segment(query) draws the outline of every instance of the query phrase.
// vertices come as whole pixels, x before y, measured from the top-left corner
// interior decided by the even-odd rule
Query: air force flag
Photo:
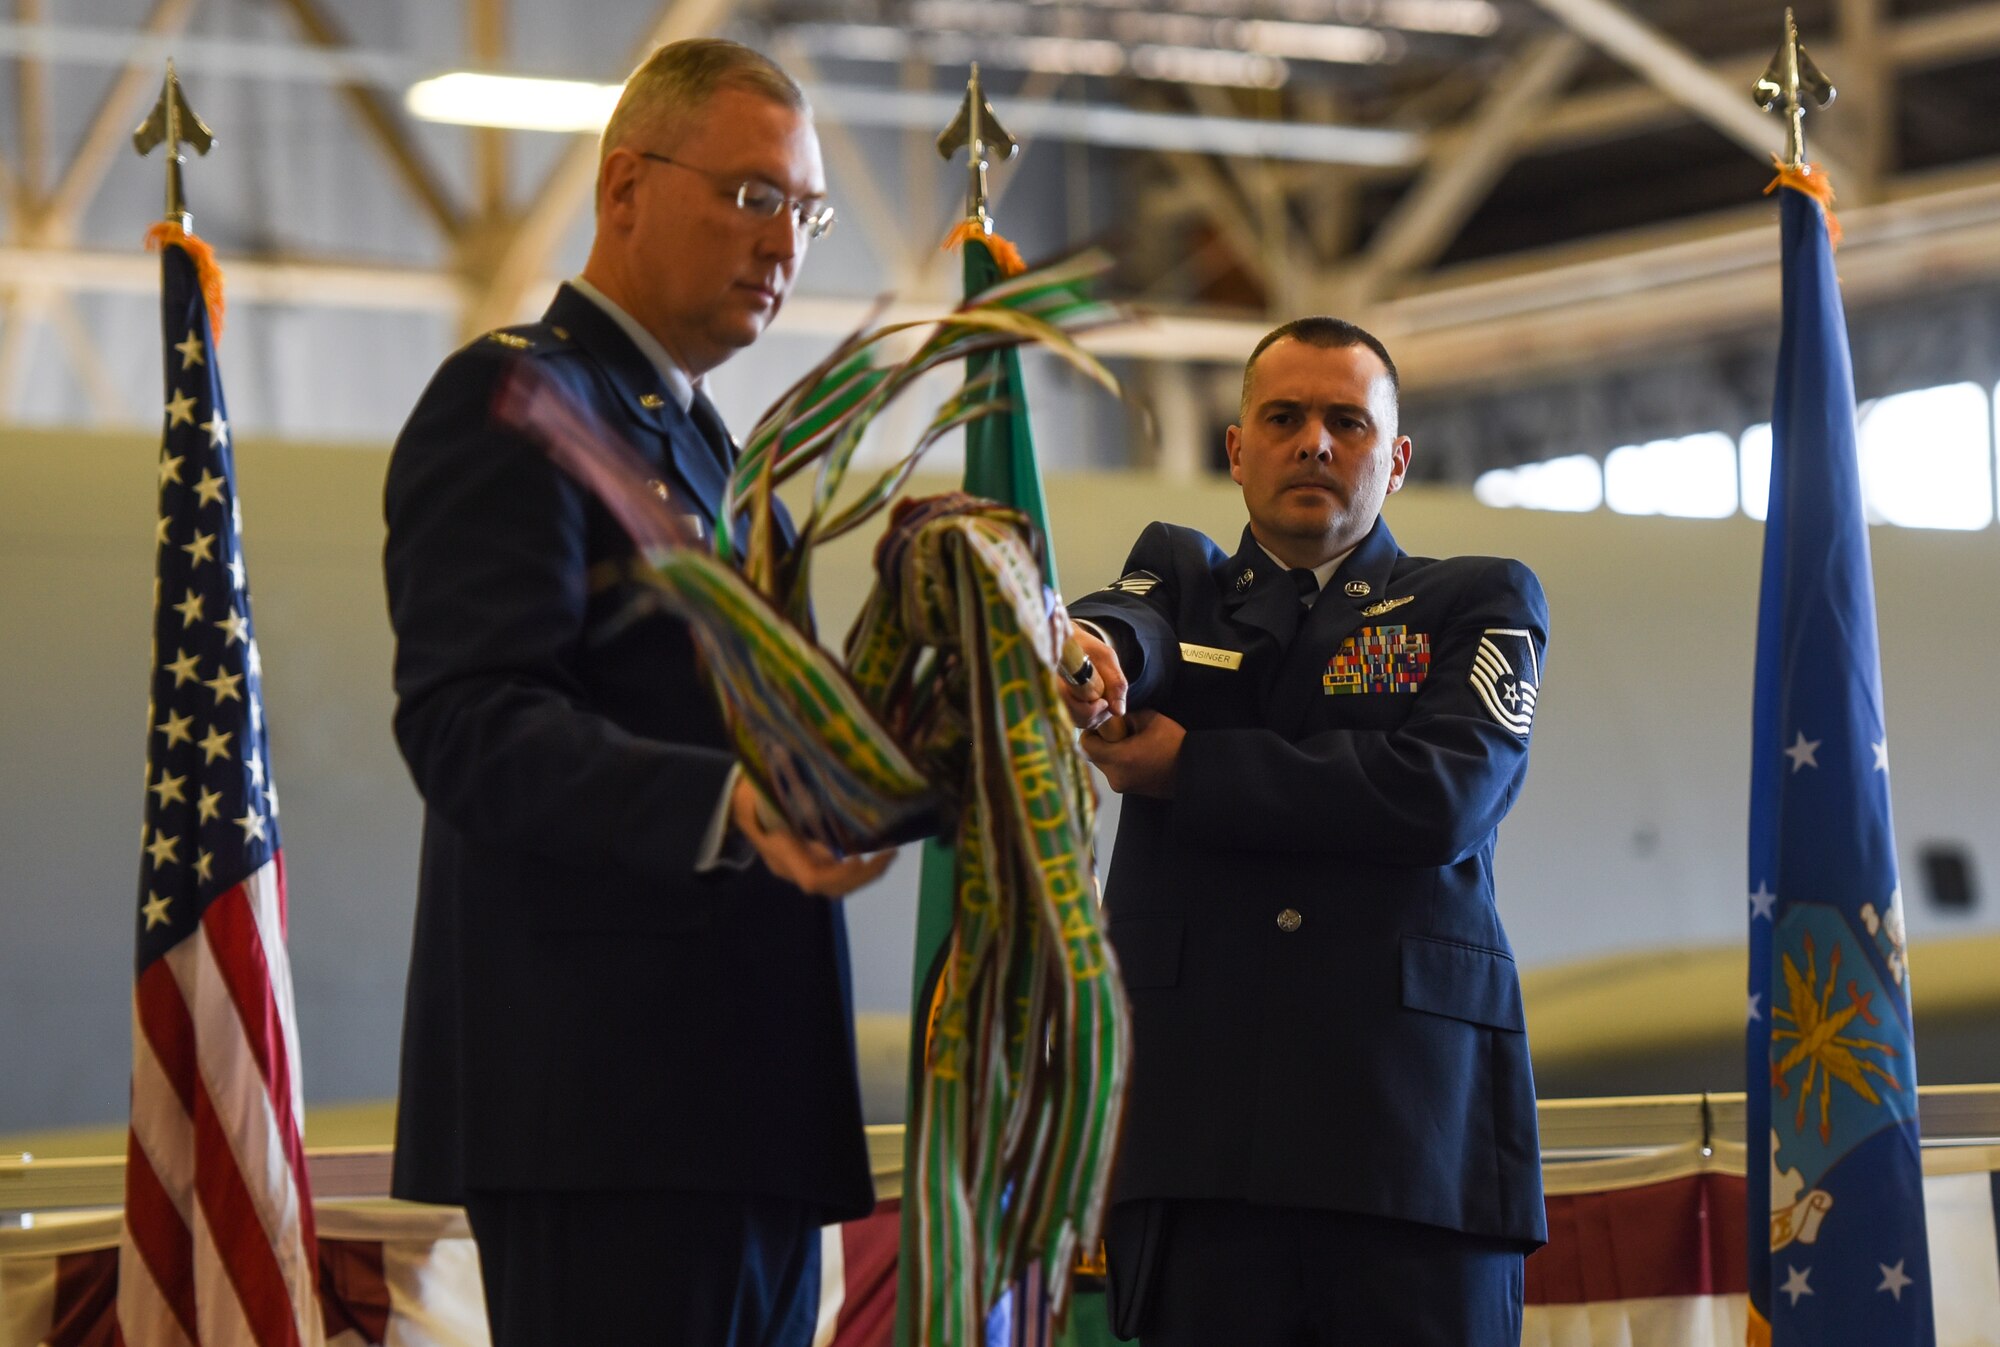
[[[1891,815],[1874,603],[1856,453],[1852,372],[1825,218],[1818,202],[1789,186],[1782,191],[1783,311],[1757,642],[1750,814],[1750,956],[1747,1016],[1747,1136],[1754,1156],[1769,1148],[1770,1163],[1749,1166],[1751,1342],[1786,1347],[1930,1347],[1935,1341],[1920,1158],[1911,1012]]]

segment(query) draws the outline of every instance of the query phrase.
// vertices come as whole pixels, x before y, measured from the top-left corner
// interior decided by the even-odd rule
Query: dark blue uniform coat
[[[856,1074],[844,929],[838,905],[800,893],[758,865],[697,876],[693,867],[734,759],[684,625],[656,608],[633,572],[635,551],[610,516],[528,442],[491,424],[496,385],[516,362],[531,360],[633,443],[687,512],[712,519],[725,478],[722,457],[675,402],[655,368],[601,309],[566,286],[539,323],[476,339],[442,366],[398,439],[388,474],[386,576],[396,643],[396,734],[425,806],[420,888],[405,1021],[394,1191],[403,1198],[456,1203],[467,1190],[681,1189],[798,1199],[834,1218],[865,1214],[872,1202]]]
[[[1518,977],[1493,897],[1494,834],[1525,779],[1529,723],[1547,635],[1547,609],[1536,577],[1517,561],[1475,557],[1435,560],[1406,556],[1380,520],[1303,613],[1292,582],[1246,532],[1234,558],[1193,530],[1155,523],[1139,538],[1120,582],[1070,607],[1111,634],[1132,684],[1130,706],[1157,708],[1186,727],[1172,800],[1125,797],[1105,903],[1134,1012],[1136,1062],[1114,1198],[1218,1198],[1386,1216],[1535,1245],[1545,1238],[1534,1097]]]

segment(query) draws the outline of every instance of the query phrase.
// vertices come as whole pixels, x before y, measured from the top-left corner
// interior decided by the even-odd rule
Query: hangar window
[[[1905,526],[1968,530],[1985,528],[1994,518],[1993,466],[1988,403],[1984,389],[1970,383],[1958,383],[1881,398],[1865,409],[1859,423],[1859,456],[1869,519]]]
[[[1993,459],[1988,397],[1983,389],[1967,382],[1899,394],[1862,403],[1858,418],[1858,455],[1869,522],[1912,527],[1975,530],[1988,526],[1994,519]],[[1741,472],[1744,512],[1754,519],[1765,519],[1771,452],[1771,426],[1763,423],[1746,430],[1741,442]]]
[[[1627,514],[1656,514],[1697,518],[1723,518],[1735,514],[1738,507],[1736,447],[1725,434],[1707,432],[1614,449],[1606,457],[1604,467],[1604,498],[1613,510]]]
[[[1474,496],[1486,506],[1578,512],[1594,511],[1604,502],[1603,473],[1594,457],[1579,454],[1507,469],[1489,470],[1474,480]]]

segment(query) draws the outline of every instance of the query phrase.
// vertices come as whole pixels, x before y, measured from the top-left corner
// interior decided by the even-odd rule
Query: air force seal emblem
[[[1471,687],[1493,720],[1516,735],[1526,739],[1531,726],[1539,684],[1539,668],[1531,633],[1521,629],[1488,629],[1483,632],[1475,655],[1470,678]]]

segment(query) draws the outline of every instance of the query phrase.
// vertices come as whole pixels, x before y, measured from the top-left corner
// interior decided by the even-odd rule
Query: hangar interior
[[[159,376],[158,268],[138,239],[160,212],[162,168],[129,150],[170,55],[216,147],[185,167],[190,209],[229,277],[226,369],[286,830],[307,1099],[328,1106],[391,1096],[416,867],[418,804],[389,736],[389,635],[380,586],[381,484],[390,441],[434,366],[460,341],[536,313],[587,246],[596,143],[588,132],[457,125],[411,111],[411,86],[454,70],[609,84],[661,39],[717,32],[765,49],[801,79],[815,105],[839,227],[814,248],[771,335],[710,380],[715,401],[737,426],[868,313],[935,314],[957,302],[958,265],[937,245],[962,212],[967,169],[934,149],[973,62],[1022,153],[991,171],[997,226],[1033,259],[1096,245],[1116,260],[1104,288],[1140,316],[1091,340],[1127,387],[1122,403],[1031,357],[1031,399],[1062,579],[1076,593],[1108,581],[1147,520],[1178,519],[1233,540],[1242,512],[1220,456],[1247,352],[1264,330],[1303,312],[1337,312],[1380,334],[1403,368],[1414,483],[1386,512],[1408,551],[1519,555],[1541,573],[1555,614],[1552,659],[1529,788],[1501,835],[1500,902],[1523,964],[1543,1091],[1574,1095],[1739,1089],[1750,675],[1778,308],[1776,208],[1761,194],[1784,131],[1748,94],[1781,35],[1782,9],[1711,0],[615,0],[569,7],[463,0],[16,0],[0,26],[0,545],[5,558],[0,1015],[0,1134],[111,1124],[123,1115]],[[1990,676],[2000,656],[1994,400],[2000,379],[2000,3],[1810,0],[1796,18],[1841,96],[1806,122],[1809,147],[1835,180],[1869,504],[1923,1080],[1992,1081],[2000,1016],[1988,969],[2000,950]],[[875,1121],[899,1117],[916,865],[907,859],[849,907]],[[837,547],[819,575],[823,628],[837,633],[862,599],[867,557]],[[915,423],[890,418],[877,453],[909,440]],[[956,475],[947,443],[918,489]]]

